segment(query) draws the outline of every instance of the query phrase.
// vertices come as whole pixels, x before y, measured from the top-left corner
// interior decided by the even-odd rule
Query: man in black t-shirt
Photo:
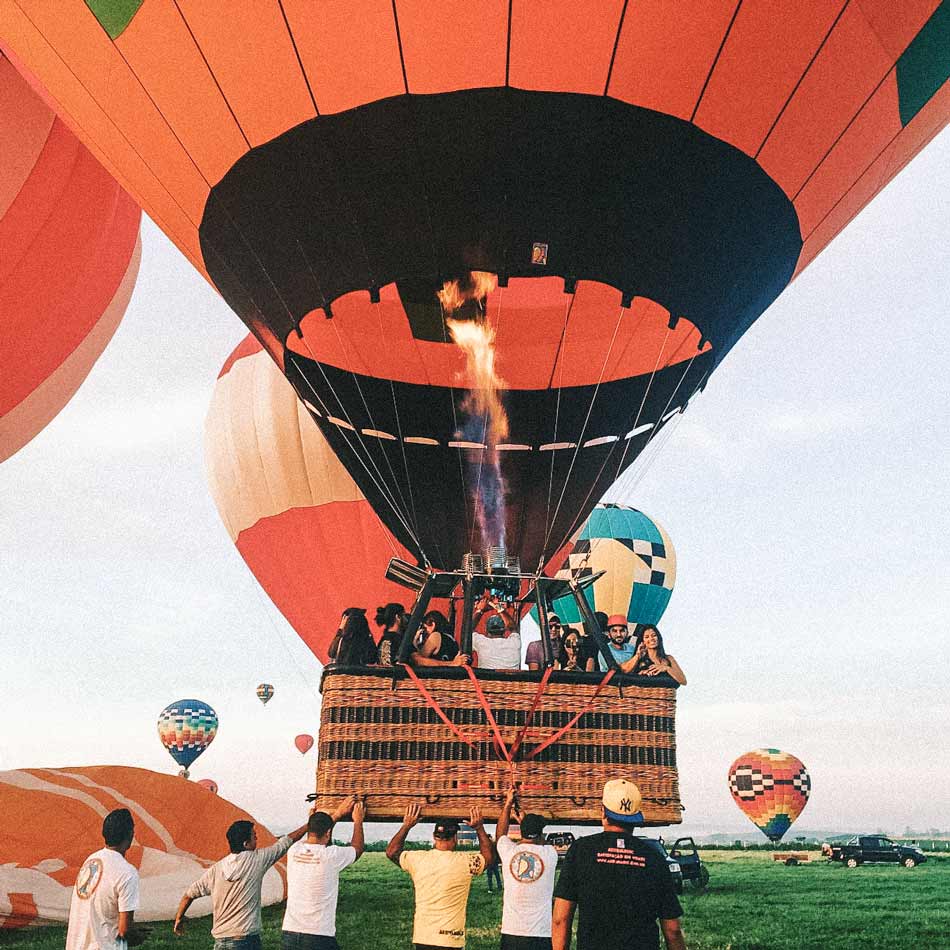
[[[687,950],[678,918],[683,914],[666,863],[658,853],[645,845],[631,833],[634,825],[642,823],[640,791],[635,784],[625,779],[615,779],[604,785],[602,833],[578,839],[571,846],[564,860],[554,893],[553,950],[569,950],[575,910],[579,912],[577,950],[659,950],[658,920],[668,950]]]

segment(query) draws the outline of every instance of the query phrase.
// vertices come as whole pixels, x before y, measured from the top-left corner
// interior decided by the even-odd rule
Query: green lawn
[[[913,870],[870,865],[850,871],[822,860],[793,868],[772,862],[767,853],[703,851],[712,878],[706,893],[688,893],[682,898],[685,912],[683,923],[690,950],[940,950],[950,947],[950,859],[936,858]],[[368,854],[343,874],[338,922],[338,938],[343,950],[407,950],[411,942],[412,893],[408,878],[379,854]],[[488,895],[483,878],[474,882],[469,905],[469,950],[497,948],[501,898]],[[146,946],[150,950],[210,950],[210,918],[190,921],[186,937],[174,939],[167,924],[157,924]],[[62,927],[0,933],[0,945],[20,950],[60,950],[65,939]],[[264,950],[278,950],[282,907],[265,909]]]

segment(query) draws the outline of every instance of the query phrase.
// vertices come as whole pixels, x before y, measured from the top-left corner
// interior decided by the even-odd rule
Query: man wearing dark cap
[[[516,609],[498,600],[490,600],[483,598],[473,621],[476,627],[485,616],[484,634],[477,629],[473,630],[473,649],[477,657],[478,668],[489,669],[519,670],[521,666],[521,639]]]
[[[643,822],[640,791],[634,783],[625,779],[615,779],[605,783],[603,795],[602,833],[580,838],[571,846],[564,860],[556,887],[552,926],[554,950],[569,950],[575,910],[579,912],[576,950],[659,950],[658,921],[668,950],[687,950],[679,922],[682,912],[666,863],[659,853],[648,847],[631,833],[634,827]]]
[[[521,829],[521,840],[517,843],[507,835],[516,793],[513,787],[508,793],[496,827],[496,850],[501,862],[504,879],[504,895],[500,950],[551,950],[551,909],[557,863],[557,851],[553,846],[544,844],[544,820],[540,815],[515,813]]]
[[[433,833],[434,849],[424,851],[405,851],[404,846],[409,830],[419,821],[421,810],[417,803],[407,807],[403,824],[387,846],[386,856],[410,875],[415,891],[415,912],[412,938],[415,950],[435,950],[439,948],[461,948],[465,947],[465,925],[467,904],[472,878],[481,874],[493,857],[492,843],[484,828],[480,811],[476,806],[471,809],[469,823],[476,831],[479,843],[479,854],[456,851],[459,823],[454,820],[437,820]]]
[[[121,950],[142,943],[146,932],[133,929],[134,912],[139,908],[139,875],[137,869],[124,858],[134,839],[134,823],[129,809],[122,808],[107,813],[102,826],[103,848],[89,856],[81,867],[72,893],[65,946],[67,950]]]

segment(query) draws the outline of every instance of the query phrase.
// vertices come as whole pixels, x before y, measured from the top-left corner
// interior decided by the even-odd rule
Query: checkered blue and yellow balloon
[[[676,555],[669,537],[661,526],[641,512],[629,506],[601,503],[593,511],[574,541],[572,551],[558,570],[557,577],[580,579],[603,570],[607,573],[584,592],[593,609],[609,615],[623,614],[631,623],[658,624],[669,602],[676,578]],[[573,624],[582,622],[573,597],[567,596],[554,601],[552,608],[564,623]]]

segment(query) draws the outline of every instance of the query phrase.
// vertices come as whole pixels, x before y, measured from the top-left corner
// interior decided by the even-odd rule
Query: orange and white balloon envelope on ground
[[[103,846],[101,831],[103,818],[115,808],[129,808],[135,823],[135,840],[125,858],[138,868],[141,879],[141,905],[135,916],[140,920],[172,919],[183,891],[209,866],[229,852],[225,831],[235,820],[254,820],[244,811],[202,787],[178,777],[130,767],[100,766],[94,767],[0,771],[0,840],[3,846],[0,867],[0,930],[67,921],[72,889],[84,859]],[[263,879],[264,905],[283,901],[286,891],[283,868],[272,868]],[[276,839],[264,827],[257,825],[259,845],[266,846]],[[205,897],[193,905],[195,916],[210,913],[210,900]]]

